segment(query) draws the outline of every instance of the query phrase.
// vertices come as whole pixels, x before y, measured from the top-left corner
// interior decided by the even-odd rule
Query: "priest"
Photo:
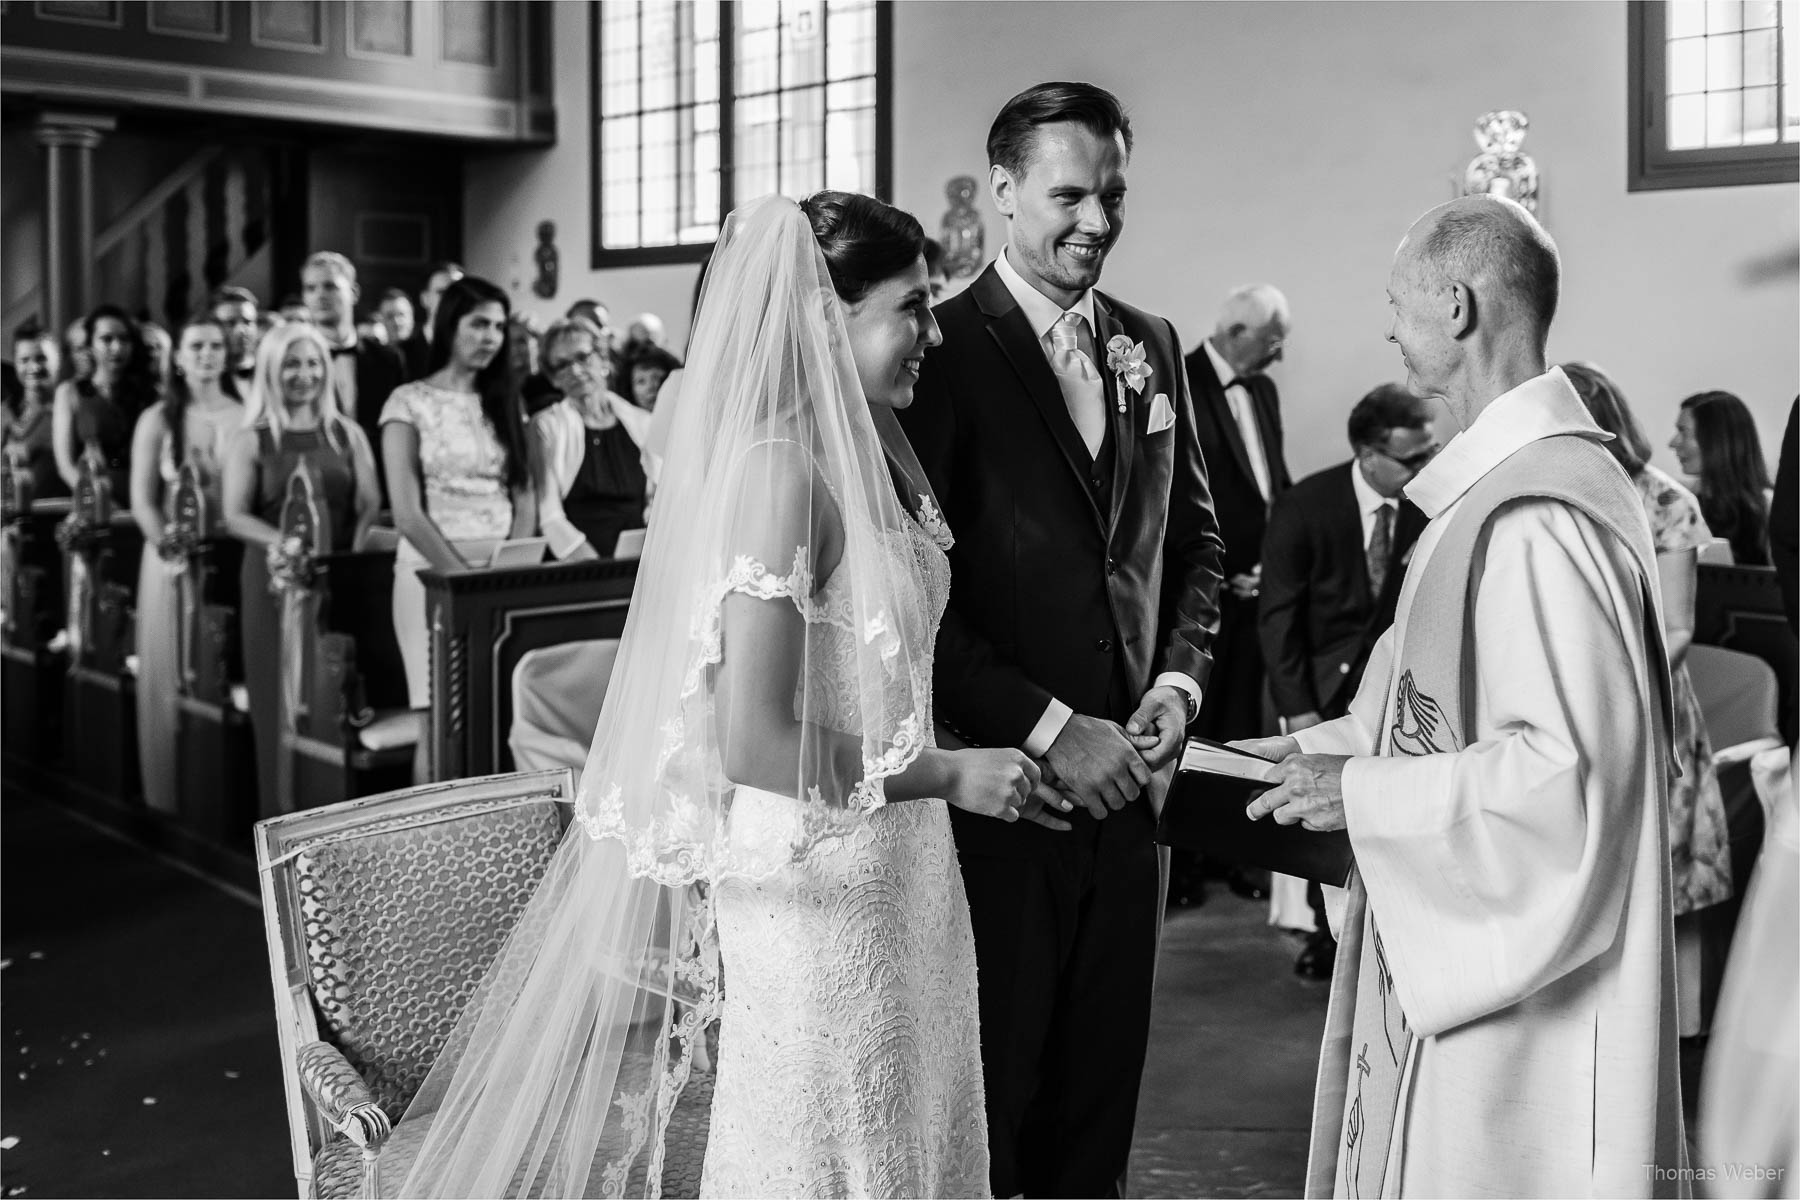
[[[1650,532],[1635,492],[1562,372],[1546,369],[1545,344],[1561,281],[1556,246],[1529,213],[1508,199],[1464,197],[1426,213],[1402,241],[1389,278],[1392,329],[1415,394],[1442,396],[1461,431],[1405,490],[1431,521],[1416,545],[1392,627],[1377,645],[1349,715],[1290,737],[1241,743],[1283,761],[1282,782],[1250,805],[1251,818],[1349,831],[1357,868],[1336,912],[1340,942],[1317,1088],[1307,1192],[1317,1196],[1512,1196],[1683,1195],[1690,1187],[1679,1095],[1666,794],[1671,767],[1669,685]]]

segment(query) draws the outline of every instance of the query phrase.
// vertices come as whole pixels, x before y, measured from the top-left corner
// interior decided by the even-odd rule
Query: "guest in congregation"
[[[1375,643],[1392,623],[1404,570],[1426,519],[1401,491],[1438,452],[1429,406],[1400,384],[1379,384],[1354,406],[1347,424],[1353,459],[1305,478],[1274,500],[1262,549],[1262,578],[1258,623],[1269,688],[1285,732],[1294,733],[1345,714]],[[1318,883],[1304,887],[1314,926],[1294,965],[1296,973],[1308,978],[1329,979],[1336,952]]]
[[[1266,283],[1236,288],[1225,297],[1213,330],[1185,360],[1196,413],[1197,430],[1225,551],[1226,584],[1219,593],[1220,625],[1213,646],[1214,664],[1194,730],[1220,741],[1267,734],[1264,669],[1257,628],[1261,549],[1270,503],[1292,483],[1283,456],[1283,432],[1277,387],[1265,371],[1281,359],[1289,327],[1289,309],[1283,293]],[[1169,900],[1174,905],[1200,902],[1202,886],[1195,855],[1179,849],[1171,854]],[[1228,877],[1235,892],[1256,897],[1267,893],[1266,872],[1232,870]]]
[[[404,290],[399,288],[388,288],[381,294],[375,315],[385,331],[386,343],[400,351],[407,381],[417,377],[408,346],[416,330],[416,325],[412,300]]]
[[[187,549],[169,536],[178,472],[183,465],[194,465],[208,499],[207,512],[219,514],[222,467],[229,444],[243,423],[243,411],[229,369],[229,334],[222,323],[208,310],[181,325],[170,379],[162,398],[138,419],[131,458],[131,512],[145,538],[136,597],[136,704],[139,758],[145,802],[155,811],[176,812],[176,746],[180,664],[178,577]]]
[[[538,441],[538,492],[542,532],[557,559],[611,558],[622,531],[644,527],[647,480],[640,449],[649,425],[648,416],[602,385],[605,370],[599,331],[582,318],[566,318],[548,328],[543,342],[546,371],[561,391],[561,399],[532,417],[531,424]]]
[[[571,304],[565,315],[571,318],[583,318],[600,332],[602,349],[605,355],[608,373],[603,385],[610,390],[616,390],[625,386],[624,379],[625,371],[619,334],[611,322],[609,309],[603,302],[586,297]]]
[[[169,331],[156,321],[141,318],[138,323],[139,332],[149,353],[154,379],[159,390],[166,387],[173,364],[174,340]]]
[[[667,348],[668,339],[665,324],[656,313],[644,312],[637,315],[627,328],[627,336],[622,352],[624,358],[631,361],[648,348]]]
[[[436,312],[429,374],[394,391],[381,414],[382,454],[386,466],[395,525],[401,536],[395,567],[392,603],[396,636],[406,672],[411,707],[429,708],[430,694],[426,598],[419,570],[457,571],[484,567],[499,540],[534,532],[537,512],[530,476],[524,420],[513,374],[508,299],[503,291],[484,279],[467,275],[446,288]],[[423,780],[426,740],[421,738],[415,772]]]
[[[1669,783],[1668,832],[1673,880],[1679,1024],[1682,1037],[1701,1034],[1701,909],[1731,898],[1734,891],[1725,805],[1713,767],[1713,754],[1707,729],[1685,661],[1694,632],[1698,550],[1713,539],[1697,498],[1685,487],[1650,463],[1651,446],[1617,384],[1596,365],[1579,361],[1561,366],[1598,426],[1614,436],[1606,447],[1634,481],[1651,530],[1662,599],[1664,640],[1671,671],[1674,725],[1673,751],[1680,774]]]
[[[419,300],[414,327],[411,334],[399,347],[405,362],[407,381],[419,378],[429,371],[432,324],[438,304],[445,289],[465,273],[459,264],[452,262],[440,262],[433,265],[419,294]]]
[[[1666,814],[1672,728],[1669,667],[1657,618],[1657,566],[1642,502],[1564,373],[1547,368],[1544,351],[1561,284],[1558,250],[1534,217],[1513,201],[1480,194],[1426,212],[1400,244],[1389,279],[1392,327],[1414,394],[1442,396],[1461,431],[1406,489],[1428,519],[1397,603],[1395,626],[1378,641],[1348,715],[1289,736],[1245,743],[1281,762],[1279,784],[1250,803],[1246,815],[1319,830],[1347,829],[1356,863],[1337,926],[1342,943],[1326,1019],[1306,1189],[1308,1195],[1506,1196],[1685,1195],[1687,1159],[1680,1094]]]
[[[1713,536],[1728,541],[1735,564],[1769,566],[1768,531],[1769,497],[1772,484],[1753,416],[1740,398],[1726,391],[1708,391],[1683,399],[1670,445],[1684,474],[1692,478],[1702,515]]]
[[[92,374],[93,362],[87,327],[87,319],[83,317],[72,321],[64,331],[62,363],[57,383],[86,378]]]
[[[81,459],[91,446],[105,465],[110,477],[115,503],[124,504],[128,495],[128,467],[134,426],[142,412],[158,401],[159,387],[150,353],[136,323],[118,306],[102,305],[90,313],[82,325],[92,361],[92,373],[61,384],[53,397],[52,443],[58,473],[71,492],[77,487]]]
[[[304,298],[310,316],[330,346],[334,388],[339,411],[357,422],[373,446],[379,439],[380,414],[391,392],[404,381],[405,367],[398,351],[358,332],[354,309],[359,295],[356,269],[349,259],[335,251],[319,251],[307,258],[301,273]]]
[[[223,472],[221,503],[227,532],[246,544],[240,575],[239,617],[246,687],[257,758],[261,816],[282,812],[279,782],[280,654],[282,641],[278,602],[271,587],[292,561],[280,538],[281,514],[294,471],[304,469],[312,478],[325,529],[327,554],[355,550],[379,513],[381,502],[373,451],[362,429],[339,410],[331,364],[331,348],[321,331],[308,322],[290,322],[266,335],[259,347],[256,377],[245,406],[243,424],[229,446]]]
[[[240,397],[248,394],[254,379],[257,343],[263,331],[259,318],[259,306],[254,294],[242,287],[226,286],[215,291],[209,301],[209,309],[227,336],[227,375],[231,378]]]
[[[659,346],[642,347],[629,362],[630,401],[641,410],[654,411],[658,397],[668,377],[682,367],[681,360],[669,351]]]
[[[21,327],[14,336],[12,363],[16,373],[18,393],[9,400],[4,416],[3,440],[17,467],[29,473],[33,498],[63,496],[69,492],[58,471],[52,440],[52,407],[60,356],[56,336],[34,324]]]
[[[289,294],[279,304],[276,315],[283,322],[314,323],[311,312],[306,303],[299,295]]]

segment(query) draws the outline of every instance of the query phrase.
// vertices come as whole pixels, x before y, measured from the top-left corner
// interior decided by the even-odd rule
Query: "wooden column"
[[[45,112],[38,117],[35,129],[37,140],[45,149],[45,242],[43,250],[43,293],[45,318],[51,331],[59,331],[93,307],[94,255],[95,236],[92,155],[104,135],[115,128],[115,118],[81,113]]]

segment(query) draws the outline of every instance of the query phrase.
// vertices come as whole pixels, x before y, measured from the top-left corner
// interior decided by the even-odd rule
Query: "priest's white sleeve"
[[[1628,551],[1586,516],[1558,502],[1523,502],[1497,514],[1476,550],[1472,601],[1473,643],[1465,652],[1465,669],[1474,671],[1475,743],[1452,754],[1354,759],[1342,778],[1348,829],[1403,1010],[1418,1035],[1432,1036],[1512,1005],[1608,950],[1619,934],[1646,807],[1657,795],[1648,768],[1662,752],[1649,750],[1654,686],[1644,660],[1644,603]]]
[[[1343,755],[1373,755],[1378,749],[1378,728],[1386,694],[1390,687],[1392,670],[1394,631],[1391,626],[1381,636],[1371,651],[1369,660],[1348,711],[1344,716],[1292,734],[1301,751],[1305,753]]]

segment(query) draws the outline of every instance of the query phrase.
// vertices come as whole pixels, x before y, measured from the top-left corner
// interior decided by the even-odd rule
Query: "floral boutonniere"
[[[1153,373],[1153,368],[1147,363],[1145,347],[1142,342],[1133,343],[1129,337],[1119,333],[1107,341],[1108,368],[1115,373],[1118,385],[1118,408],[1120,413],[1127,412],[1126,392],[1142,393],[1146,381]]]

